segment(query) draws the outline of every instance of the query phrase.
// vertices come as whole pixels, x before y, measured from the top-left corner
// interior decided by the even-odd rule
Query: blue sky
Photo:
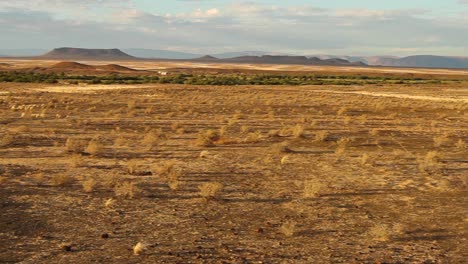
[[[240,1],[222,0],[25,0],[0,0],[0,33],[2,37],[0,49],[15,48],[51,48],[65,46],[92,48],[141,48],[183,51],[205,54],[236,51],[253,50],[307,55],[324,54],[349,55],[390,55],[403,56],[421,54],[468,56],[468,0],[294,0],[282,1],[260,0]]]

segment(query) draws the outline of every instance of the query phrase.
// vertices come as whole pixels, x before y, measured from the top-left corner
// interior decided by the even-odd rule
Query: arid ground
[[[272,86],[211,86],[160,84],[125,85],[88,85],[0,83],[0,263],[355,263],[466,263],[468,243],[467,227],[468,155],[468,80],[462,78],[456,81],[427,84]],[[405,69],[434,75],[468,75],[468,71]],[[404,69],[378,68],[365,71],[406,71]]]

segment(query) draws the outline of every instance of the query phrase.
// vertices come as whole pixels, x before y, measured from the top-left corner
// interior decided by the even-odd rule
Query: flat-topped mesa
[[[123,60],[134,59],[136,58],[125,53],[118,49],[91,49],[73,48],[66,47],[62,48],[57,48],[39,57],[46,59],[76,59],[99,60]]]

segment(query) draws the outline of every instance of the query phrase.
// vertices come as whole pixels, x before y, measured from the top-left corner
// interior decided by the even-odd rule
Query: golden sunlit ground
[[[211,86],[150,84],[136,85],[85,85],[0,83],[0,261],[7,263],[375,263],[462,263],[467,258],[468,118],[468,82],[460,81],[436,84],[339,86],[325,85],[303,86]],[[429,75],[448,70],[413,69]],[[466,71],[449,71],[454,74],[465,75]],[[118,63],[130,67],[132,62]],[[154,67],[141,63],[141,68]]]

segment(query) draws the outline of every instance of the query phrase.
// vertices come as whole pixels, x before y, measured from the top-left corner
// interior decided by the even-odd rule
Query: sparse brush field
[[[50,84],[0,83],[0,263],[47,263],[462,263],[467,260],[468,116],[468,93],[466,81],[449,83],[402,84],[347,86],[208,86],[161,84],[122,86],[67,86]]]

